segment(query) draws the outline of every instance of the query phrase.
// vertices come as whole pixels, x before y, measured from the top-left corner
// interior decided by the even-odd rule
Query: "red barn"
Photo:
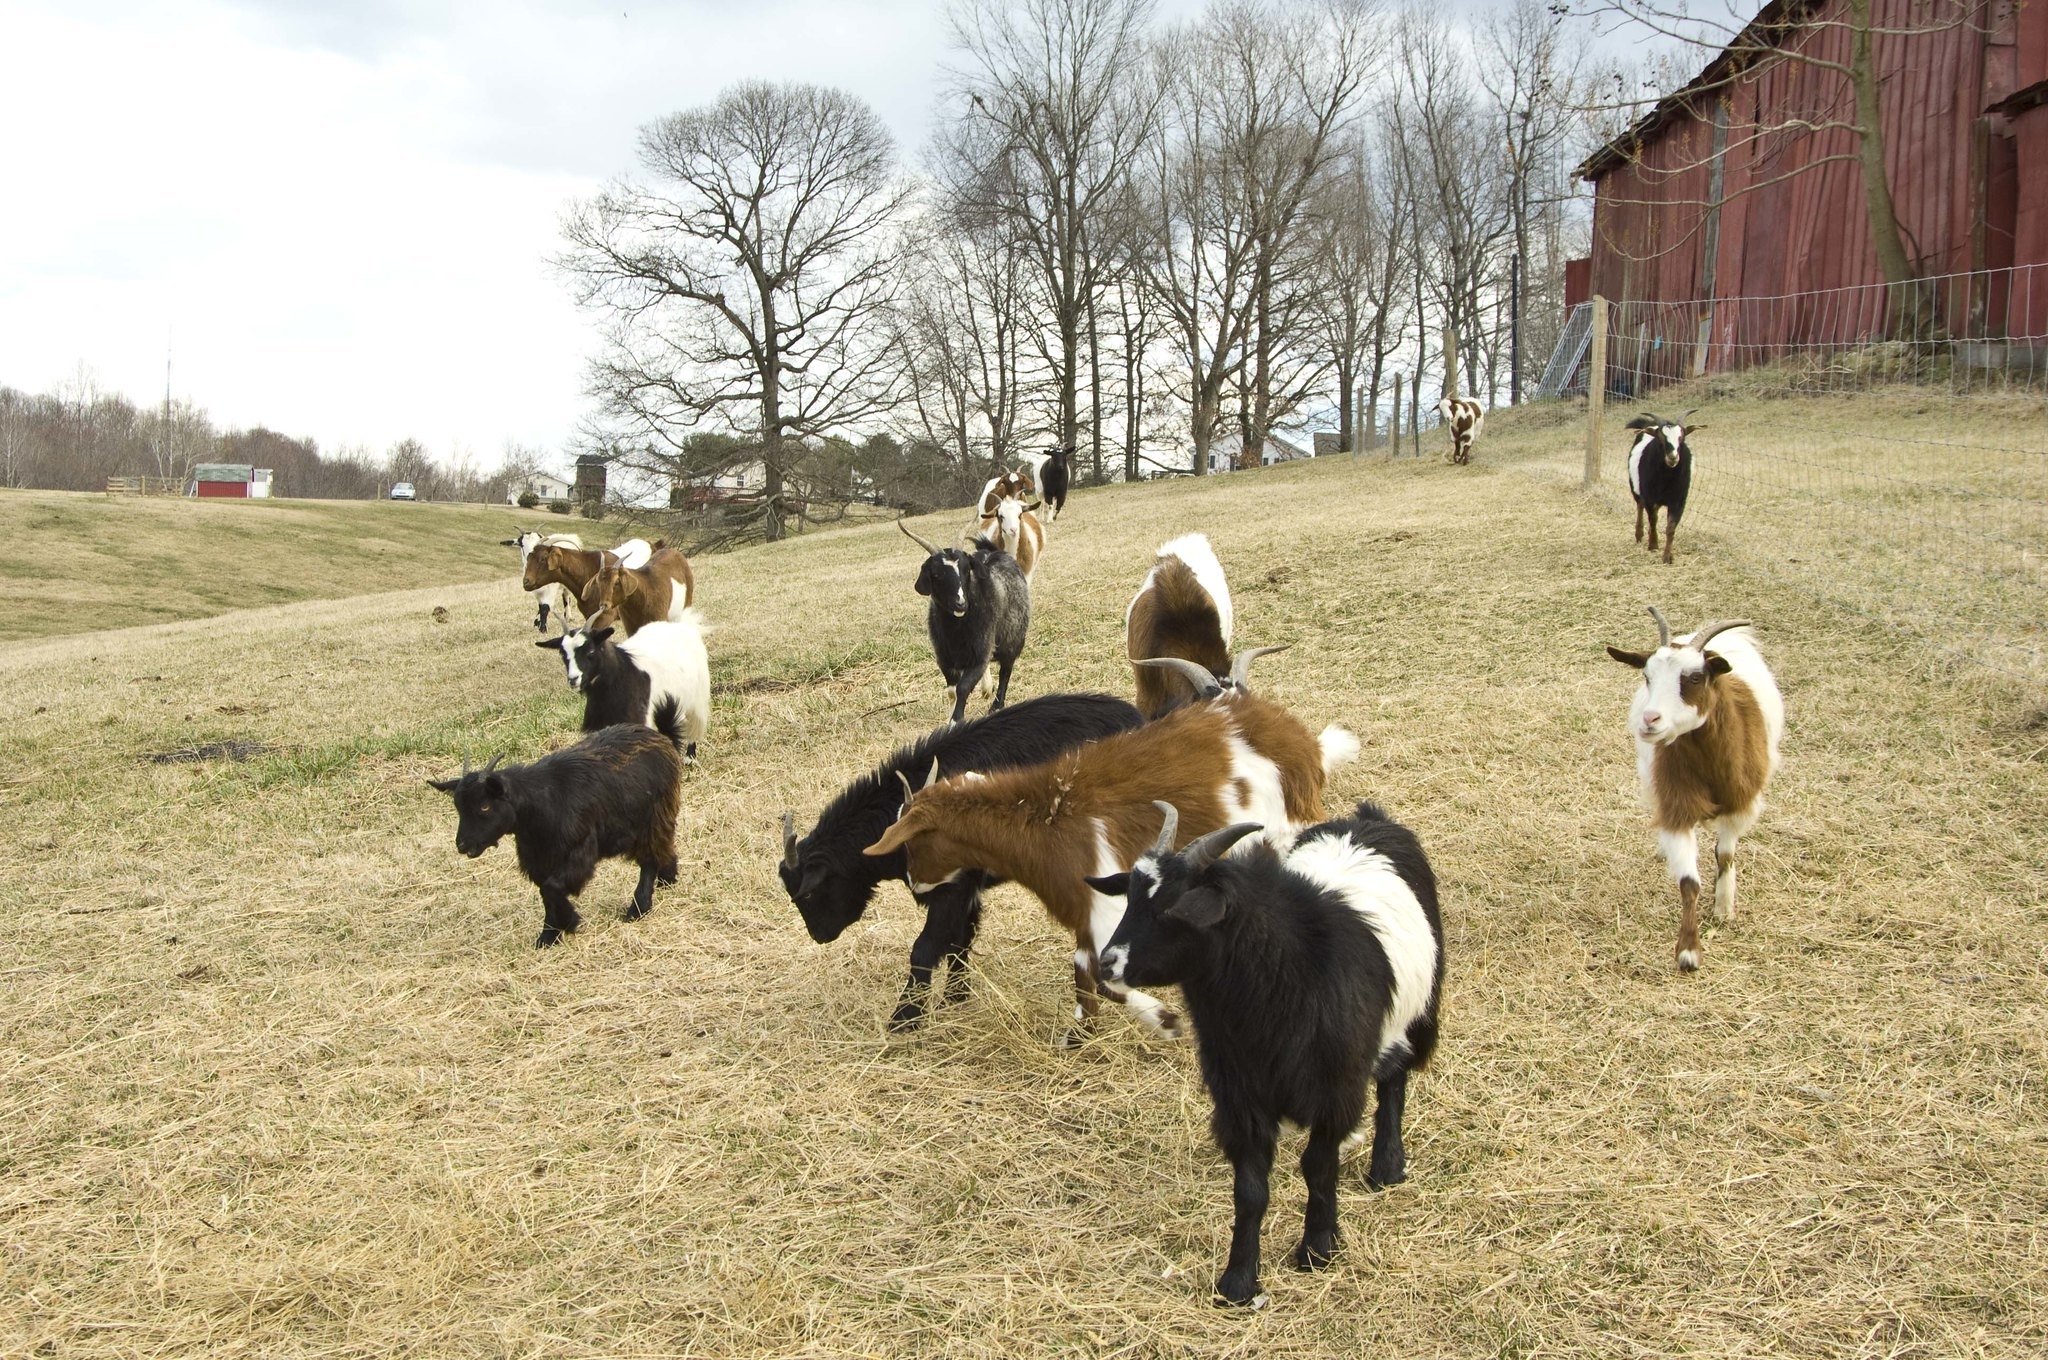
[[[1669,378],[1768,359],[1784,346],[1865,341],[1883,333],[1885,291],[1870,234],[1855,132],[1826,124],[1854,120],[1853,94],[1846,75],[1798,58],[1847,63],[1851,41],[1846,0],[1773,0],[1701,74],[1578,167],[1595,188],[1592,253],[1584,289],[1617,301],[1693,304],[1677,334],[1661,337],[1654,369]],[[1872,0],[1873,55],[1880,78],[1887,174],[1902,235],[1920,277],[1947,277],[1934,294],[1949,334],[1977,338],[2048,337],[2048,0]]]

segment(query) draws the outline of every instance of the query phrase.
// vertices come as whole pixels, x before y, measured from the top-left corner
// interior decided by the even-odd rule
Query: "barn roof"
[[[1698,95],[1718,89],[1756,59],[1778,46],[1795,21],[1824,6],[1827,0],[1770,0],[1728,44],[1692,81],[1659,101],[1623,133],[1585,159],[1574,172],[1576,178],[1592,182],[1610,170],[1635,160],[1641,148],[1677,116],[1694,113]]]

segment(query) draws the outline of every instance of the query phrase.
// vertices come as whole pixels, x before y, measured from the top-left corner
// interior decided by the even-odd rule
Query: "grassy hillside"
[[[498,541],[543,519],[561,525],[559,518],[507,507],[379,502],[282,500],[217,501],[12,491],[0,492],[0,589],[27,605],[0,617],[0,642],[213,616],[235,609],[368,594],[435,584],[482,581],[513,574],[517,561]]]
[[[883,1034],[919,921],[898,886],[834,946],[811,945],[774,877],[781,810],[807,821],[845,779],[946,714],[911,587],[917,553],[889,527],[823,535],[700,562],[718,692],[712,732],[685,792],[681,883],[629,926],[630,867],[608,865],[584,899],[587,927],[561,949],[531,950],[540,907],[506,849],[459,858],[448,801],[424,786],[470,753],[528,758],[570,739],[578,711],[503,565],[443,585],[0,650],[1,876],[13,925],[0,949],[0,1354],[114,1355],[2038,1356],[2048,1344],[2048,1131],[2037,1088],[2048,1054],[2047,770],[2040,702],[1742,568],[1704,529],[1674,568],[1647,559],[1608,504],[1483,458],[1474,468],[1335,460],[1224,479],[1078,493],[1052,533],[1015,694],[1127,686],[1121,611],[1161,540],[1204,529],[1232,575],[1240,645],[1294,642],[1255,677],[1313,727],[1341,720],[1365,741],[1331,798],[1379,797],[1419,831],[1443,879],[1450,965],[1441,1053],[1409,1098],[1410,1183],[1377,1196],[1347,1167],[1337,1268],[1299,1277],[1281,1259],[1300,1228],[1299,1138],[1284,1140],[1266,1239],[1271,1308],[1250,1317],[1209,1308],[1231,1202],[1190,1049],[1150,1042],[1118,1015],[1080,1052],[1060,1052],[1071,945],[1019,889],[993,894],[969,999],[909,1038]],[[1627,673],[1600,646],[1653,639],[1647,601],[1683,625],[1709,614],[1754,617],[1790,703],[1787,765],[1745,854],[1741,921],[1710,934],[1701,975],[1671,971],[1676,904],[1634,798]],[[265,747],[244,761],[151,759],[233,740]]]

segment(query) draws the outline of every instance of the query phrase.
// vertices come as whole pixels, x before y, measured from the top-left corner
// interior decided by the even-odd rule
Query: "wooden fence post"
[[[1390,428],[1390,458],[1396,459],[1400,456],[1402,411],[1402,389],[1403,375],[1396,373],[1393,390],[1392,422]]]
[[[1608,304],[1605,298],[1596,294],[1591,300],[1591,343],[1587,374],[1588,414],[1582,485],[1589,488],[1598,483],[1602,416],[1605,392],[1608,342]]]

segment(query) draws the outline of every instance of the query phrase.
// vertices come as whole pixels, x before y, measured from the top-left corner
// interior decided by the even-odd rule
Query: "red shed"
[[[1622,302],[1698,303],[1697,335],[1672,336],[1658,369],[1700,372],[1770,357],[1780,346],[1873,339],[1884,325],[1883,280],[1871,242],[1854,131],[1827,124],[1853,120],[1853,95],[1847,76],[1796,57],[1846,63],[1851,41],[1846,0],[1773,0],[1699,76],[1578,167],[1596,187],[1589,290]],[[2048,35],[2048,0],[1958,0],[1954,23],[1931,23],[1928,0],[1872,0],[1873,55],[1880,75],[1887,171],[1897,216],[1916,270],[1923,277],[1964,275],[1940,294],[1950,333],[1977,337],[2048,336]]]

